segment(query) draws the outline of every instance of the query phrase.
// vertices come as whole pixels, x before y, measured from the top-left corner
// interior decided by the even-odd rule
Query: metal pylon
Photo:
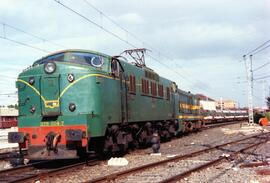
[[[250,59],[249,61],[251,62],[247,63],[246,61],[246,57],[244,54],[243,59],[244,57],[244,63],[245,61],[247,71],[248,89],[248,113],[249,119],[248,117],[249,121],[248,119],[249,124],[254,124],[253,107],[253,78],[252,61],[252,55],[250,55]]]

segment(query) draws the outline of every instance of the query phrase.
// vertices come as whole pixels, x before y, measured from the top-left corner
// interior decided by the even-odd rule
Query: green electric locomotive
[[[36,61],[33,65],[22,72],[18,77],[16,84],[18,89],[19,105],[18,132],[9,133],[9,143],[20,143],[18,147],[28,149],[28,159],[60,159],[75,158],[83,156],[87,153],[124,152],[131,146],[146,146],[150,143],[153,132],[157,132],[163,141],[168,139],[180,132],[190,131],[194,128],[198,128],[202,125],[198,102],[194,95],[179,90],[174,82],[162,77],[143,64],[138,63],[132,64],[127,62],[121,57],[113,57],[97,52],[82,50],[65,50],[47,56]]]

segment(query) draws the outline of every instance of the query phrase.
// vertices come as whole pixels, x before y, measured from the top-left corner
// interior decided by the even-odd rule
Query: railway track
[[[224,122],[210,123],[206,123],[205,126],[201,129],[205,130],[203,129],[209,129],[213,128],[226,126],[234,124],[239,124],[239,123],[241,124],[245,122],[246,121],[226,121],[228,122]]]
[[[51,161],[40,162],[8,169],[0,171],[0,182],[2,183],[23,182],[38,181],[37,180],[44,178],[48,176],[53,176],[57,174],[64,173],[67,171],[71,171],[75,169],[77,169],[86,165],[86,162],[82,160],[69,160],[57,161],[49,160]],[[92,159],[88,161],[88,165],[91,166],[96,165],[98,161],[96,159]]]
[[[248,150],[249,149],[256,147],[262,144],[267,142],[269,139],[270,133],[265,133],[263,134],[255,135],[237,140],[222,144],[212,147],[198,151],[192,152],[188,154],[182,155],[180,155],[160,161],[148,164],[133,168],[118,172],[108,175],[100,177],[90,180],[87,181],[87,183],[108,182],[112,181],[119,182],[124,178],[127,178],[127,176],[139,174],[138,177],[141,178],[140,173],[168,164],[168,163],[179,162],[182,160],[186,160],[190,158],[196,157],[203,154],[216,150],[220,150],[225,147],[230,145],[230,146],[234,144],[238,145],[243,142],[245,142],[246,143],[241,144],[246,146],[240,149],[233,151],[229,154],[230,156],[231,157],[237,154],[242,153]],[[189,175],[194,172],[201,170],[219,163],[220,163],[228,158],[225,156],[220,156],[220,157],[202,164],[196,167],[191,168],[180,173],[164,179],[159,182],[174,182],[183,178]],[[158,181],[154,179],[154,183]],[[244,141],[250,141],[251,139],[251,142],[246,142]],[[124,182],[126,181],[121,181]]]
[[[58,167],[51,166],[52,163],[57,165],[57,161],[48,161],[46,162],[39,162],[32,164],[17,167],[0,171],[0,183],[5,182],[21,182],[37,180],[42,179],[49,176],[53,176],[61,173],[70,172],[74,169],[78,169],[86,165],[85,161],[79,162],[74,161]],[[249,139],[256,138],[257,135],[224,144],[200,151],[192,153],[188,155],[181,156],[167,159],[163,162],[159,162],[136,168],[128,173],[128,171],[119,177],[127,174],[131,174],[137,171],[150,168],[152,166],[154,167],[161,163],[162,164],[175,160],[179,160],[198,155],[201,153],[210,151],[231,144],[243,141]],[[237,122],[224,123],[208,126],[205,128],[212,128],[229,125],[239,123],[239,121],[235,121]],[[118,172],[117,175],[111,175],[105,178],[105,180],[110,180],[110,179],[114,180],[114,178],[118,176]],[[97,178],[99,179],[90,180],[89,182],[103,182],[104,178]],[[97,164],[97,160],[92,160],[89,162],[89,166]]]
[[[212,123],[206,124],[204,128],[202,129],[208,129],[212,128],[225,126],[234,124],[241,123],[241,121],[231,121],[233,122],[217,123]],[[2,153],[0,153],[0,160],[8,159],[9,158],[13,158],[19,155],[19,151],[17,150],[15,151],[8,152]],[[22,150],[23,155],[26,155],[27,153],[27,151],[26,150]]]
[[[0,160],[4,160],[10,158],[14,158],[18,156],[19,155],[19,151],[18,150],[9,152],[0,153]],[[23,155],[26,155],[27,153],[27,151],[26,150],[22,150]]]

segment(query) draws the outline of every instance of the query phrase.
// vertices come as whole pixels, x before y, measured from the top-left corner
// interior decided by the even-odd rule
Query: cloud
[[[245,104],[246,100],[242,93],[242,89],[247,87],[243,84],[235,84],[238,76],[245,77],[244,64],[239,62],[243,54],[252,49],[269,38],[270,22],[269,0],[241,0],[237,1],[231,0],[208,0],[202,1],[192,0],[188,1],[178,0],[165,1],[153,0],[133,0],[121,1],[109,0],[105,1],[87,0],[112,18],[120,25],[136,35],[136,38],[128,34],[101,15],[83,1],[75,1],[61,0],[66,4],[103,27],[138,47],[145,47],[151,49],[150,53],[175,71],[170,70],[147,57],[146,63],[162,76],[177,82],[180,88],[197,93],[205,93],[214,98],[234,98]],[[101,29],[70,12],[54,1],[2,0],[0,4],[0,13],[1,21],[5,22],[64,46],[63,48],[7,28],[6,33],[8,37],[52,52],[67,48],[79,48],[100,51],[112,55],[116,55],[127,49],[132,48],[131,46],[110,35]],[[0,39],[0,71],[6,75],[17,76],[21,68],[25,68],[32,64],[35,60],[47,54],[42,52]],[[270,55],[269,51],[265,50],[262,55],[257,55],[254,59],[254,68],[262,65]],[[6,90],[12,90],[14,86],[9,85]],[[0,26],[0,35],[3,35],[3,28]],[[260,95],[256,89],[256,95]]]
[[[135,13],[128,13],[123,15],[122,15],[117,18],[117,20],[121,22],[126,25],[131,24],[139,25],[145,22],[144,21],[144,20],[139,14]]]

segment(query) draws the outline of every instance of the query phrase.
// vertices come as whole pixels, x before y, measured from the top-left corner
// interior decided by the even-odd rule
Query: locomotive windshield
[[[89,53],[81,52],[64,52],[66,53],[61,53],[53,55],[48,56],[37,61],[33,64],[33,66],[40,65],[51,61],[64,62],[69,62],[86,65],[90,65],[96,67],[100,67],[102,66],[104,62],[103,57],[98,55]]]

